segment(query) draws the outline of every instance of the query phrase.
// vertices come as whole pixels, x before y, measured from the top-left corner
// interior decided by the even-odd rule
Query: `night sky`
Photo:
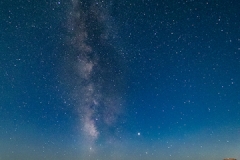
[[[240,2],[236,0],[118,0],[34,0],[5,0],[0,2],[0,160],[101,160],[221,160],[228,157],[240,158],[240,10]]]

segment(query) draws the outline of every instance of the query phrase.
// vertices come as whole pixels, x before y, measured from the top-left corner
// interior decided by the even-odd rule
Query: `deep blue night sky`
[[[228,1],[220,0],[199,1],[191,0],[143,0],[139,1],[133,0],[124,1],[114,0],[101,1],[97,0],[47,0],[41,1],[25,0],[11,0],[0,2],[0,128],[0,160],[16,159],[53,160],[108,160],[155,160],[159,159],[166,160],[217,160],[229,157],[240,159],[240,30],[240,2],[233,0]]]

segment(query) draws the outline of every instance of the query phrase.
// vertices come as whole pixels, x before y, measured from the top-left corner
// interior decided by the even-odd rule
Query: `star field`
[[[213,1],[177,0],[166,1],[146,0],[139,1],[131,0],[126,1],[110,0],[75,0],[13,1],[0,2],[0,49],[0,160],[12,159],[81,160],[127,160],[155,160],[159,159],[168,160],[194,160],[211,159],[217,160],[232,157],[240,160],[240,118],[240,39],[239,2],[232,0],[228,1],[218,0]]]

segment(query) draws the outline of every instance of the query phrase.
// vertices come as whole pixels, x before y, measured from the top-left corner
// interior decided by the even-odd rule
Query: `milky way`
[[[72,47],[72,60],[69,62],[72,63],[72,70],[75,75],[73,94],[77,102],[76,105],[78,114],[81,121],[81,130],[90,144],[95,143],[100,138],[106,140],[117,132],[117,127],[115,127],[119,116],[122,111],[123,105],[122,91],[123,85],[123,72],[120,68],[120,64],[119,55],[110,42],[111,38],[110,34],[112,31],[110,24],[111,18],[108,13],[107,5],[102,2],[92,1],[83,1],[73,0],[69,13],[68,26],[70,46]]]

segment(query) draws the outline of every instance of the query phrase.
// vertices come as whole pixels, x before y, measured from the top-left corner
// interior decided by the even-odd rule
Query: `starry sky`
[[[28,159],[41,160],[107,160],[160,160],[219,160],[229,157],[240,159],[240,19],[240,3],[236,0],[137,0],[45,0],[41,1],[27,0],[9,0],[0,2],[0,143],[0,160],[7,160],[13,159],[22,160]]]

